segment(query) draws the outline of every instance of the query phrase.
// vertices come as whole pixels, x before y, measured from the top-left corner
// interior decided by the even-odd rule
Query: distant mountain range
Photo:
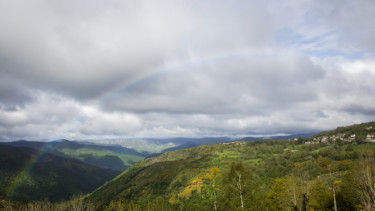
[[[28,141],[22,140],[11,142],[5,142],[1,144],[18,147],[26,147],[38,150],[42,150],[49,153],[60,156],[77,159],[85,163],[93,165],[101,168],[105,168],[115,170],[122,171],[129,167],[136,162],[143,159],[150,155],[146,152],[140,153],[132,149],[126,148],[122,146],[116,145],[102,145],[86,142],[82,142],[70,141],[62,139],[64,140],[60,140],[49,142],[42,142]]]
[[[238,140],[243,141],[251,141],[268,140],[285,140],[303,138],[309,138],[318,133],[314,132],[309,132],[311,133],[306,133],[287,135],[263,135],[251,136],[240,139]]]

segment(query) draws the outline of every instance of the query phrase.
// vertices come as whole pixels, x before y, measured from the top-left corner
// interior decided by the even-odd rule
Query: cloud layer
[[[266,3],[262,1],[160,1],[134,0],[105,2],[97,1],[36,1],[4,1],[0,3],[0,137],[4,140],[23,138],[30,139],[54,139],[58,138],[93,139],[131,137],[210,136],[234,135],[251,132],[269,133],[282,132],[306,132],[330,129],[336,126],[375,120],[375,30],[372,22],[375,18],[375,5],[371,0],[345,1],[273,1]]]

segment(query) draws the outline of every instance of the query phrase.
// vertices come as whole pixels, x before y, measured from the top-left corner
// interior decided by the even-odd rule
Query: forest
[[[272,141],[261,143],[238,143],[219,145],[213,147],[205,146],[198,149],[188,149],[180,154],[191,152],[192,156],[182,159],[173,160],[173,155],[165,157],[163,162],[148,161],[148,166],[142,166],[131,169],[116,180],[104,186],[87,197],[88,201],[94,201],[107,210],[243,210],[374,210],[374,187],[375,175],[374,144],[353,144],[339,143],[308,146],[291,141]]]

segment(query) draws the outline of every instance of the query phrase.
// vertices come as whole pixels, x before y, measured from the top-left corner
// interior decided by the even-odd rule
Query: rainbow
[[[49,141],[51,142],[46,142],[42,148],[38,150],[37,154],[31,156],[31,158],[26,162],[25,163],[23,167],[19,172],[15,178],[14,176],[14,178],[6,193],[7,198],[10,199],[12,198],[14,194],[18,187],[20,187],[20,186],[24,180],[29,174],[31,170],[41,157],[47,152],[48,152],[49,148],[53,146],[53,145],[57,143],[56,141]]]
[[[172,62],[166,63],[145,73],[140,75],[129,81],[124,81],[118,86],[113,89],[109,92],[103,95],[99,99],[99,105],[109,101],[115,98],[115,97],[140,84],[148,81],[160,76],[170,73],[184,71],[200,66],[217,63],[217,62],[228,61],[238,58],[261,58],[270,54],[267,52],[260,52],[255,50],[249,49],[234,49],[234,50],[218,52],[209,55],[204,57],[195,58],[193,55],[183,60],[179,60]]]
[[[238,58],[250,58],[254,59],[263,57],[270,54],[266,52],[260,52],[255,50],[249,49],[234,49],[234,50],[218,52],[211,54],[207,56],[196,58],[191,56],[183,60],[178,60],[174,62],[166,63],[157,68],[152,69],[151,71],[147,71],[143,74],[141,74],[129,81],[124,81],[118,86],[113,89],[109,92],[101,96],[98,101],[99,105],[105,102],[112,100],[117,96],[136,86],[140,84],[148,81],[160,76],[170,73],[189,70],[194,68],[200,66],[217,63],[217,62],[228,61]],[[22,183],[24,179],[30,172],[33,167],[43,155],[47,152],[49,147],[57,142],[52,141],[46,144],[41,148],[37,154],[33,156],[26,162],[24,166],[13,180],[11,185],[7,191],[7,197],[11,198],[17,189]]]
[[[160,64],[157,68],[145,69],[148,71],[143,71],[135,77],[129,80],[128,78],[124,80],[119,82],[117,86],[116,86],[104,93],[100,96],[94,101],[92,103],[99,107],[105,107],[106,103],[118,100],[118,97],[131,90],[132,88],[161,76],[168,74],[193,70],[194,68],[201,67],[208,65],[216,64],[221,62],[232,61],[235,59],[263,59],[268,56],[272,55],[271,51],[262,51],[246,48],[241,49],[233,49],[225,51],[220,51],[202,56],[195,56],[191,53],[187,56],[182,59],[176,60],[172,60],[163,64]],[[74,124],[72,125],[79,125],[81,121],[84,121],[85,115],[81,113],[73,120]]]

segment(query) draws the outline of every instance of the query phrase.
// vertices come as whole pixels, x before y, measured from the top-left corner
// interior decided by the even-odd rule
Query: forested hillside
[[[292,141],[273,141],[253,143],[239,142],[205,146],[166,153],[160,156],[147,159],[135,165],[116,178],[88,196],[86,200],[97,203],[99,207],[115,210],[121,207],[131,210],[143,210],[147,209],[156,210],[336,210],[359,210],[365,208],[371,211],[374,207],[371,182],[375,182],[374,144],[363,144],[338,142],[333,144],[327,143],[308,145],[304,144],[302,140]],[[370,175],[370,178],[364,179],[364,175]]]
[[[48,200],[53,202],[67,200],[76,195],[89,193],[106,182],[116,176],[120,172],[107,169],[103,169],[75,160],[62,157],[47,153],[41,153],[37,150],[29,148],[8,146],[0,144],[0,199],[24,202],[39,201]]]
[[[60,156],[76,159],[88,164],[96,166],[100,168],[105,168],[114,170],[121,171],[125,170],[138,161],[142,160],[150,154],[146,153],[140,153],[132,149],[126,148],[122,146],[116,145],[100,145],[88,142],[80,142],[65,140],[60,140],[48,142],[42,142],[30,141],[20,140],[22,141],[7,142],[1,144],[19,147],[25,147],[34,149],[39,150]]]

